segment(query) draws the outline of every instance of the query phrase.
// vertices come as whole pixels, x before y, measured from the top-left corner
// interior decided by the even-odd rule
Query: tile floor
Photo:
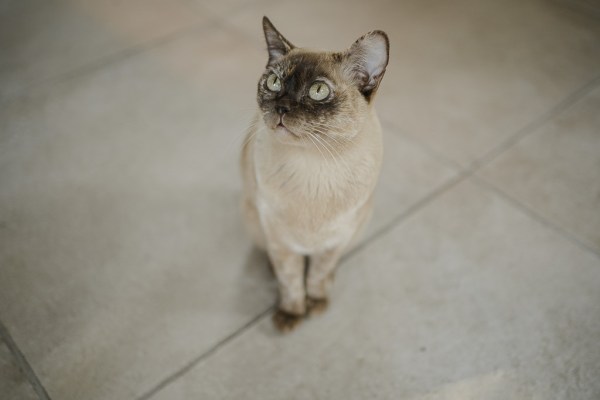
[[[245,1],[8,0],[0,3],[0,399],[42,399],[154,399],[599,399],[600,393],[600,15],[598,2],[578,0],[461,0],[454,2],[405,0]],[[254,109],[255,82],[266,60],[259,21],[265,13],[295,44],[341,50],[368,29],[385,29],[392,43],[391,61],[376,103],[385,129],[385,159],[373,220],[360,245],[341,263],[330,310],[285,337],[275,332],[269,317],[277,292],[264,255],[254,250],[243,231],[237,206],[241,190],[236,161],[244,130]]]

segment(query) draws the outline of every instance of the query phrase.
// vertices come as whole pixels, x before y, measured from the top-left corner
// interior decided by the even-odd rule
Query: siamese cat
[[[373,192],[379,176],[382,159],[381,127],[373,105],[374,97],[385,72],[389,56],[388,36],[383,31],[372,31],[359,38],[348,50],[340,52],[323,52],[298,48],[277,31],[268,18],[263,17],[263,28],[269,54],[266,69],[259,80],[257,95],[258,109],[242,149],[241,162],[243,181],[243,213],[247,228],[256,245],[267,252],[279,284],[279,306],[272,319],[279,330],[290,331],[307,315],[326,307],[336,265],[368,220],[371,213]]]

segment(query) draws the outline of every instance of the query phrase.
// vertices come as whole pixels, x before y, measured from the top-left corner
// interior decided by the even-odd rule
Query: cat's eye
[[[267,79],[266,83],[267,87],[270,91],[277,92],[281,91],[281,81],[279,77],[276,74],[272,73]]]
[[[325,99],[329,96],[330,92],[330,88],[327,84],[323,82],[317,81],[317,82],[313,83],[309,90],[309,97],[312,99],[316,101],[320,101]]]

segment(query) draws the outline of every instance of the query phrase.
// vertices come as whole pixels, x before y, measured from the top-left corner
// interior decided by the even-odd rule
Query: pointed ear
[[[268,18],[265,15],[263,18],[263,29],[265,37],[267,43],[267,47],[269,55],[268,65],[270,65],[287,54],[290,50],[294,48],[295,46],[279,33]]]
[[[369,101],[376,91],[385,72],[389,57],[389,40],[386,34],[382,31],[373,31],[366,34],[357,40],[346,53],[346,64],[344,69],[349,73],[357,85],[360,91],[366,98]]]

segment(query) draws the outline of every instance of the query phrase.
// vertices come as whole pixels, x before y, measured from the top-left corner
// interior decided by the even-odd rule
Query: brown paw
[[[329,302],[327,298],[319,299],[307,297],[306,301],[307,313],[309,315],[317,315],[322,313],[328,308]]]
[[[303,315],[297,315],[291,314],[282,310],[278,310],[272,317],[274,324],[278,330],[284,333],[289,332],[296,328],[299,323],[303,320]]]

